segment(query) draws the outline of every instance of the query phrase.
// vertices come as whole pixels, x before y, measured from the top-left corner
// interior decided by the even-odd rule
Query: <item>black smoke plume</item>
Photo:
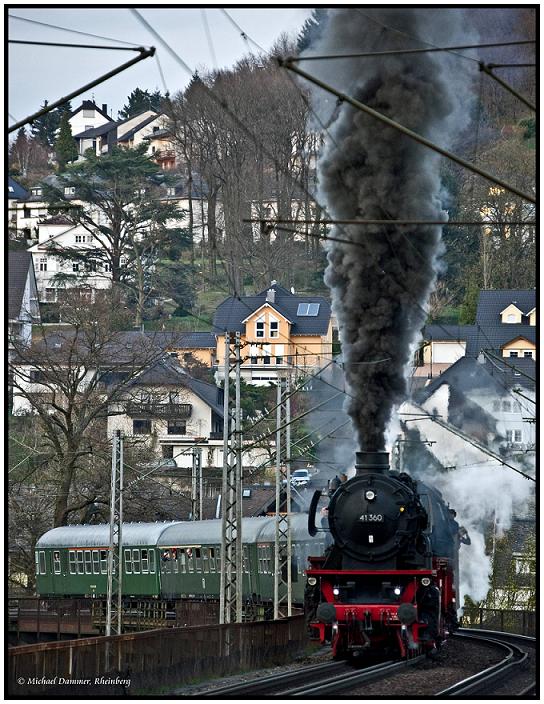
[[[417,335],[426,318],[424,308],[435,279],[441,232],[440,227],[352,226],[335,227],[330,236],[348,239],[354,244],[330,243],[325,281],[332,291],[333,307],[338,319],[347,379],[352,397],[347,408],[355,426],[361,449],[385,450],[385,432],[394,407],[407,396],[406,374]],[[328,121],[333,120],[318,167],[320,198],[334,219],[447,219],[442,205],[438,155],[399,132],[346,104],[337,106],[321,92],[314,97],[315,109]],[[307,62],[303,69],[418,133],[445,146],[458,131],[466,126],[470,89],[462,60],[441,52],[388,57]],[[461,30],[460,11],[419,9],[354,9],[329,10],[320,39],[305,53],[314,55],[424,47],[412,37],[419,37],[439,46],[451,46],[460,37],[474,39]]]

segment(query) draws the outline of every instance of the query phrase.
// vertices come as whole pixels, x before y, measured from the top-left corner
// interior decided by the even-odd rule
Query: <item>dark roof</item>
[[[498,395],[502,396],[512,388],[521,386],[531,390],[535,388],[535,383],[525,376],[516,374],[514,367],[534,379],[536,368],[534,360],[521,358],[512,360],[508,359],[501,361],[485,359],[483,363],[472,357],[462,357],[423,388],[413,393],[413,397],[421,404],[432,395],[444,384],[461,391],[473,391],[479,389],[495,389]]]
[[[117,128],[119,123],[112,121],[97,127],[85,130],[82,132],[73,135],[74,139],[88,139],[100,136],[109,132]]]
[[[216,338],[214,334],[210,332],[193,332],[161,331],[159,332],[147,332],[146,334],[158,345],[165,348],[196,349],[216,348]]]
[[[480,292],[476,316],[476,322],[483,326],[501,325],[500,314],[507,306],[514,303],[521,311],[525,315],[536,306],[536,292],[534,289],[524,290],[500,289],[502,290],[482,290]],[[510,327],[515,327],[512,323]]]
[[[159,114],[154,114],[146,118],[142,121],[138,123],[132,128],[127,132],[118,137],[118,142],[122,142],[127,141],[138,131],[157,118]]]
[[[72,111],[70,115],[72,117],[77,114],[80,110],[85,109],[93,109],[95,110],[104,117],[108,119],[109,121],[113,121],[111,117],[109,116],[91,100],[84,100],[79,107]]]
[[[53,216],[44,220],[40,220],[40,225],[64,225],[62,226],[68,225],[72,227],[73,223],[65,217],[61,215],[56,215],[58,216]]]
[[[424,340],[443,341],[465,341],[474,334],[476,327],[475,325],[443,325],[432,324],[424,326],[422,334]]]
[[[331,314],[330,303],[322,296],[304,296],[291,293],[277,283],[273,283],[270,288],[275,290],[275,301],[268,304],[292,323],[291,333],[295,335],[323,335],[327,332]],[[243,321],[265,303],[268,289],[254,296],[229,297],[218,306],[214,318],[214,327],[216,331],[243,332],[245,328]],[[298,316],[297,311],[300,303],[319,303],[319,310],[317,316]]]
[[[8,199],[12,199],[23,200],[29,196],[29,192],[25,189],[11,177],[8,177]]]
[[[169,385],[184,386],[190,389],[206,403],[218,416],[223,417],[222,390],[213,384],[191,377],[181,366],[177,359],[169,356],[164,356],[152,366],[142,372],[130,382],[130,386],[148,385],[165,386]]]
[[[477,357],[482,349],[499,351],[504,345],[519,337],[523,337],[536,345],[536,326],[532,326],[527,324],[504,324],[500,322],[498,324],[490,325],[481,325],[477,324],[474,332],[468,336],[467,341],[466,356]]]
[[[24,292],[30,269],[33,271],[32,256],[28,251],[8,251],[8,318],[15,321],[20,315]]]

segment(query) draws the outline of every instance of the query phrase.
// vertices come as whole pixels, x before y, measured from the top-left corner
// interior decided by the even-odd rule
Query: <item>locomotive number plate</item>
[[[362,514],[359,520],[362,522],[381,522],[385,519],[384,518],[383,514]]]

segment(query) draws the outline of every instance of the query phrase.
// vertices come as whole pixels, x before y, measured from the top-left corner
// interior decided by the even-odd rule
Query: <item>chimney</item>
[[[107,116],[107,104],[102,104],[102,112],[106,114]]]
[[[266,299],[266,301],[270,303],[275,303],[275,289],[271,288],[267,290]]]
[[[356,453],[356,463],[355,461],[356,476],[360,476],[366,473],[385,473],[389,468],[389,453],[384,451],[362,451]]]

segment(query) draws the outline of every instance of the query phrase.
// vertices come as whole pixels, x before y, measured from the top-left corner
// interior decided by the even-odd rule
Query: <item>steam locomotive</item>
[[[424,651],[434,655],[448,632],[457,628],[456,601],[460,530],[453,510],[446,505],[440,493],[401,472],[389,471],[388,452],[358,452],[356,458],[356,475],[335,490],[321,520],[321,527],[316,526],[316,514],[321,494],[315,491],[309,512],[308,529],[312,537],[321,530],[330,532],[334,542],[322,556],[309,558],[305,596],[305,606],[311,634],[323,643],[330,642],[335,659],[345,659],[379,651],[391,653],[404,657]]]

